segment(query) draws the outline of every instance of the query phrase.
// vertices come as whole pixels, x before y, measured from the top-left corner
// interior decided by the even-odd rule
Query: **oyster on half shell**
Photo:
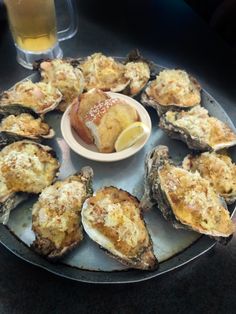
[[[189,148],[201,151],[218,151],[218,150],[236,145],[236,135],[234,131],[227,125],[221,121],[214,117],[210,117],[207,110],[204,107],[197,106],[188,111],[169,111],[161,116],[159,125],[170,137],[175,139],[179,139],[186,143]]]
[[[156,269],[158,265],[157,260],[153,252],[152,241],[148,233],[145,223],[143,219],[139,202],[137,199],[127,192],[114,187],[105,187],[96,192],[96,194],[87,200],[84,205],[82,211],[82,223],[85,230],[89,237],[103,248],[110,255],[122,263],[132,268],[147,270]]]
[[[58,106],[62,99],[62,95],[60,91],[49,83],[47,84],[43,82],[34,83],[30,80],[26,80],[16,84],[10,89],[2,93],[0,100],[0,110],[2,110],[1,108],[6,106],[13,105],[21,105],[27,107],[31,109],[35,112],[39,114],[43,114],[50,111],[54,110]]]
[[[154,108],[160,116],[169,110],[185,110],[190,109],[196,105],[200,104],[201,98],[200,92],[201,88],[199,84],[196,79],[189,75],[183,70],[165,69],[157,75],[155,80],[151,81],[147,86],[141,97],[141,101],[144,105],[148,105]]]
[[[189,171],[194,172],[199,172],[201,176],[209,181],[211,185],[218,194],[223,197],[228,204],[232,204],[236,199],[236,165],[234,164],[229,156],[223,153],[206,152],[199,155],[192,155],[190,154],[185,157],[183,161],[183,168]]]
[[[32,245],[33,249],[38,253],[52,260],[58,259],[62,257],[71,250],[79,245],[83,238],[83,231],[81,223],[81,209],[84,202],[92,193],[92,184],[93,172],[90,167],[83,167],[80,172],[70,176],[62,181],[57,181],[52,185],[44,189],[40,195],[38,201],[34,204],[32,214],[32,229],[36,236],[36,238]]]
[[[58,161],[55,157],[55,154],[51,147],[42,145],[36,142],[24,140],[16,142],[4,147],[0,153],[0,170],[4,178],[8,188],[15,192],[40,193],[43,189],[52,183],[57,175],[60,165]]]
[[[122,92],[130,96],[134,96],[140,93],[144,88],[147,84],[150,78],[151,74],[151,63],[147,60],[142,57],[137,49],[135,49],[129,53],[125,61],[124,60],[125,68],[125,76],[130,79],[130,82],[126,89],[126,90]]]
[[[5,146],[13,142],[26,139],[37,141],[41,141],[43,139],[47,139],[52,138],[55,134],[54,130],[45,122],[43,122],[42,118],[37,114],[28,108],[21,106],[9,106],[8,110],[3,110],[6,108],[0,108],[0,149]]]
[[[4,147],[0,153],[0,222],[7,223],[10,212],[13,209],[22,201],[26,199],[30,193],[40,193],[42,189],[51,184],[57,175],[59,167],[59,163],[55,157],[55,155],[51,148],[37,143],[25,140],[16,142]]]
[[[101,53],[94,53],[93,55],[89,56],[83,61],[82,60],[80,66],[83,72],[85,80],[85,89],[89,90],[93,88],[98,88],[104,91],[120,92],[126,94],[130,96],[134,96],[138,94],[146,85],[150,77],[150,70],[148,62],[144,60],[141,56],[137,54],[128,56],[124,64],[118,61],[111,57],[107,57]]]
[[[83,73],[79,67],[79,63],[74,60],[66,59],[53,59],[51,60],[47,60],[40,62],[37,66],[40,72],[42,79],[42,81],[46,83],[50,83],[53,87],[57,88],[62,93],[63,97],[62,101],[59,105],[57,109],[64,111],[70,105],[74,98],[79,96],[83,92],[85,83]]]
[[[81,62],[80,66],[82,70],[85,80],[85,90],[89,90],[93,88],[97,88],[105,91],[120,92],[126,88],[130,81],[129,78],[125,78],[125,66],[120,63],[115,61],[112,57],[108,57],[100,53],[95,53],[90,56],[88,56],[85,60]]]
[[[230,237],[233,233],[235,228],[229,214],[226,205],[210,185],[209,181],[201,177],[199,173],[192,173],[180,167],[175,166],[169,159],[168,152],[168,148],[164,146],[156,146],[146,158],[146,171],[145,192],[140,206],[146,207],[156,204],[166,219],[171,222],[174,227],[192,230],[196,231],[202,234],[209,235],[217,239]]]

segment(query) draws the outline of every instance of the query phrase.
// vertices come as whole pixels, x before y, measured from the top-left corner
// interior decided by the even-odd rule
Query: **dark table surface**
[[[235,236],[226,248],[217,244],[211,251],[192,262],[172,272],[142,283],[125,285],[100,285],[84,284],[61,278],[29,264],[16,257],[0,244],[0,313],[136,313],[236,313],[236,241]],[[79,31],[75,37],[61,44],[65,56],[85,56],[96,51],[102,51],[107,54],[117,56],[125,56],[129,50],[138,47],[145,56],[164,66],[183,68],[190,72],[199,80],[203,87],[217,99],[231,117],[232,121],[236,122],[236,102],[235,57],[229,47],[215,34],[208,27],[183,1],[173,1],[169,0],[157,1],[121,0],[115,3],[103,0],[98,1],[79,0]],[[0,90],[6,89],[14,83],[31,73],[17,64],[15,60],[15,51],[7,25],[4,21],[0,21]]]

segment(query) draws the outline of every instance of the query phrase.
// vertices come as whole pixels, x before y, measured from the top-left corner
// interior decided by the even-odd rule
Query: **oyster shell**
[[[236,165],[232,161],[230,157],[225,154],[221,153],[210,152],[206,152],[199,155],[192,155],[190,154],[185,157],[183,161],[183,168],[189,171],[194,172],[198,171],[202,177],[208,180],[216,192],[218,194],[223,197],[228,204],[232,204],[236,199]]]
[[[43,189],[52,183],[57,175],[60,165],[58,161],[55,157],[55,154],[51,148],[32,141],[23,140],[13,143],[3,148],[0,154],[0,171],[5,181],[7,188],[14,192],[40,193]]]
[[[218,151],[218,150],[236,145],[236,135],[233,130],[229,128],[226,124],[216,118],[208,116],[208,112],[204,107],[197,106],[188,111],[169,111],[161,116],[159,126],[172,138],[179,139],[186,143],[189,148],[198,150],[203,151]]]
[[[27,80],[18,83],[9,90],[3,93],[0,98],[0,110],[4,110],[3,107],[11,105],[21,105],[27,107],[31,109],[35,112],[39,114],[43,114],[50,111],[54,110],[58,106],[62,99],[62,95],[60,91],[54,87],[49,83],[47,84],[43,82],[35,83],[29,80]]]
[[[157,260],[153,252],[152,242],[145,225],[138,200],[126,191],[113,187],[105,187],[96,192],[96,194],[87,200],[82,210],[82,223],[85,230],[91,239],[97,243],[113,257],[125,265],[138,269],[149,270],[157,268],[158,265]]]
[[[13,142],[26,139],[37,141],[39,141],[42,139],[47,139],[52,138],[55,134],[54,130],[52,128],[51,129],[47,123],[43,122],[41,117],[35,113],[33,114],[26,110],[22,110],[28,108],[21,107],[17,114],[17,106],[12,106],[11,110],[8,111],[13,113],[11,114],[3,110],[3,114],[0,109],[0,149],[5,146]],[[11,107],[10,105],[6,107]]]
[[[55,59],[51,60],[42,61],[38,66],[43,82],[49,83],[56,88],[62,93],[63,97],[63,101],[59,105],[57,109],[64,111],[73,100],[74,98],[79,96],[83,92],[84,88],[84,77],[82,72],[77,63],[72,60],[66,59]]]
[[[61,258],[67,253],[80,244],[83,238],[83,231],[81,223],[81,210],[83,203],[92,193],[92,182],[93,172],[90,167],[83,167],[81,171],[61,181],[57,181],[52,185],[44,189],[40,195],[38,201],[34,204],[32,214],[32,229],[36,236],[36,238],[32,245],[34,250],[41,255],[53,260]]]
[[[29,197],[29,193],[39,193],[43,188],[52,183],[57,174],[59,167],[59,162],[55,159],[54,154],[51,148],[40,144],[28,141],[20,141],[6,146],[0,153],[0,223],[6,224],[8,220],[10,212],[13,209],[21,202],[25,200]]]
[[[200,92],[201,88],[199,84],[196,79],[189,75],[183,70],[173,70],[167,69],[160,72],[156,77],[156,79],[150,82],[145,90],[142,94],[141,101],[144,105],[148,105],[153,107],[157,112],[159,116],[170,110],[185,110],[190,109],[195,106],[200,104],[201,99]]]
[[[29,197],[29,194],[25,193],[14,193],[7,189],[7,188],[4,182],[4,179],[1,175],[0,178],[0,223],[6,224],[8,221],[11,210],[12,210],[18,206],[18,205]]]
[[[193,230],[203,234],[209,235],[218,239],[221,237],[229,237],[233,234],[235,227],[231,221],[229,213],[225,204],[210,185],[209,181],[201,177],[199,173],[192,173],[180,167],[175,166],[168,158],[168,148],[164,146],[158,146],[147,156],[146,163],[146,182],[145,193],[140,206],[144,206],[150,204],[149,200],[157,205],[166,219],[172,223],[175,228],[180,228]]]

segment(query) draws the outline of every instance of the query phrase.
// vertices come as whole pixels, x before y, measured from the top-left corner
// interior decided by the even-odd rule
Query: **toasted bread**
[[[98,89],[91,89],[90,91],[83,94],[82,94],[73,101],[72,108],[70,114],[70,118],[71,124],[72,126],[81,138],[84,141],[88,144],[92,144],[94,140],[92,135],[90,131],[87,127],[84,122],[84,118],[91,108],[96,105],[100,102],[110,98],[107,94],[102,91]]]
[[[85,124],[88,128],[93,136],[96,145],[99,151],[105,153],[109,153],[114,151],[115,142],[118,136],[126,127],[134,122],[139,121],[139,117],[136,109],[131,106],[124,101],[118,98],[114,98],[112,99],[108,99],[102,102],[91,108],[89,112],[85,115]]]

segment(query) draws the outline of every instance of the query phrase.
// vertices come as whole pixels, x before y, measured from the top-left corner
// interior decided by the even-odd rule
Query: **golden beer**
[[[15,43],[20,49],[34,52],[38,52],[47,50],[53,47],[57,42],[56,20],[55,11],[54,0],[4,0],[7,7],[8,15],[10,26]]]

